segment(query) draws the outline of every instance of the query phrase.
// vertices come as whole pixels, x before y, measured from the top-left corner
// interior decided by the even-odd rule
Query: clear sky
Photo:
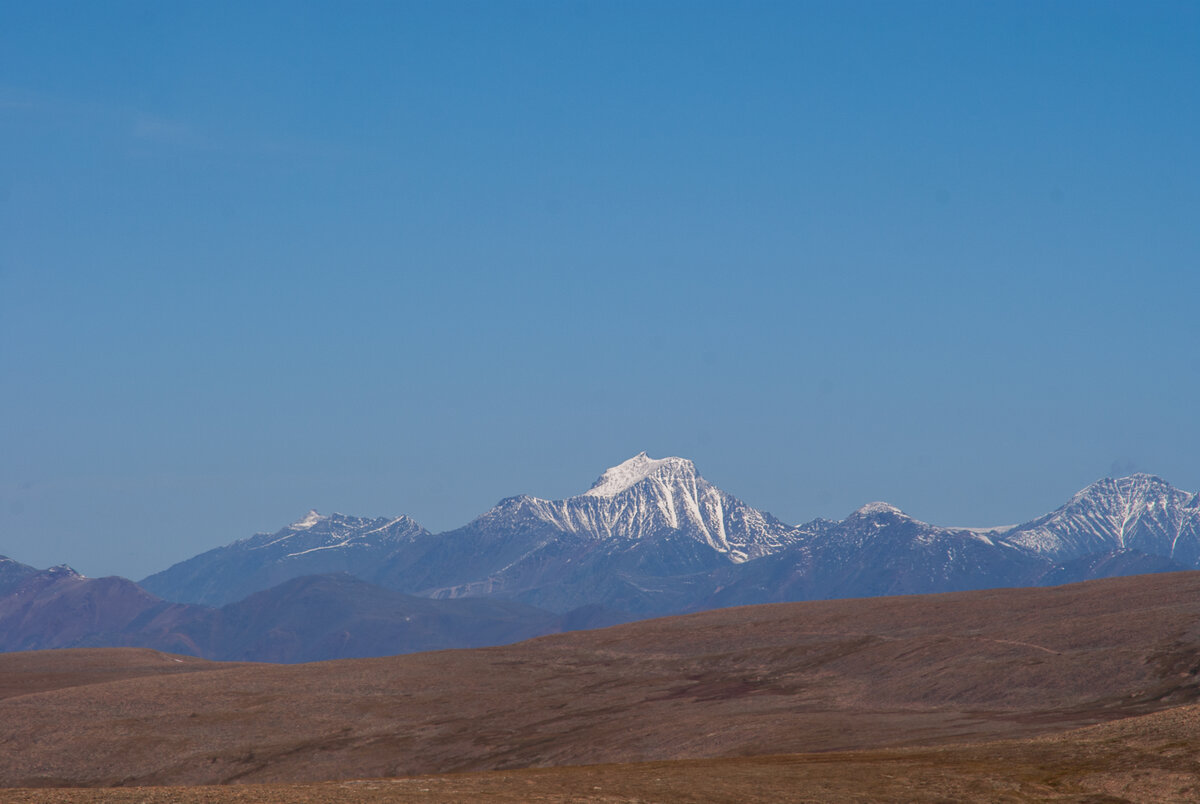
[[[638,452],[689,457],[713,483],[790,523],[843,515],[877,498],[939,525],[994,525],[1032,519],[1101,476],[1146,470],[1190,491],[1200,489],[1200,10],[1196,2],[721,2],[53,3],[0,2],[0,553],[40,567],[65,561],[86,574],[140,577],[205,549],[297,520],[308,508],[374,516],[408,513],[433,531],[459,526],[509,494],[560,498],[584,491],[605,468]]]

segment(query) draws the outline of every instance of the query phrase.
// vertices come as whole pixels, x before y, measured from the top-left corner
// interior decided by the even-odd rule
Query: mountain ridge
[[[273,533],[259,533],[204,552],[140,581],[140,585],[159,596],[185,602],[219,606],[238,601],[249,595],[297,577],[334,572],[346,572],[358,576],[365,574],[408,543],[432,535],[408,516],[366,518],[335,513],[324,517],[311,509],[303,518]]]
[[[163,600],[129,580],[120,577],[86,578],[66,566],[35,572],[9,594],[0,597],[0,652],[93,647],[146,648],[221,661],[299,662],[399,654],[423,651],[504,644],[565,630],[621,622],[621,618],[602,611],[579,612],[566,617],[511,601],[486,599],[436,600],[412,596],[375,586],[346,573],[301,576],[219,608]]]
[[[146,579],[142,584],[157,594],[188,602],[223,604],[305,572],[344,571],[390,589],[429,598],[503,597],[561,613],[591,604],[641,617],[695,610],[729,599],[745,603],[1036,585],[1057,577],[1083,580],[1140,567],[1156,571],[1200,567],[1200,494],[1178,490],[1153,474],[1095,480],[1054,511],[1013,527],[938,527],[914,518],[890,502],[868,502],[840,520],[820,519],[793,526],[747,504],[704,479],[690,460],[678,457],[653,458],[642,452],[603,471],[586,491],[557,501],[524,494],[507,497],[460,528],[432,535],[408,517],[366,519],[337,514],[322,517],[314,511],[273,535],[260,534],[207,552]]]
[[[310,511],[274,533],[258,533],[200,554],[134,584],[124,579],[83,579],[67,567],[40,571],[8,559],[0,560],[0,648],[137,645],[218,658],[294,661],[375,652],[486,644],[505,639],[505,615],[471,605],[473,598],[529,608],[527,635],[739,605],[1048,585],[1099,578],[1200,568],[1200,498],[1150,474],[1101,479],[1080,490],[1058,509],[1016,526],[992,528],[942,527],[918,520],[891,503],[867,502],[840,520],[818,518],[794,527],[748,505],[702,478],[690,460],[639,454],[603,472],[584,492],[558,501],[523,495],[507,497],[460,528],[434,535],[407,516],[369,518]],[[439,636],[404,624],[419,598],[455,605],[425,617],[447,631]],[[309,624],[290,619],[284,600],[313,612]],[[392,637],[371,639],[365,630],[372,619]],[[298,581],[342,574],[343,580]]]

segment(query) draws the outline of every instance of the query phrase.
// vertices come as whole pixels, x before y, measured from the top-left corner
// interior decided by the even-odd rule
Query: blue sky
[[[0,15],[0,553],[39,566],[65,562],[88,574],[143,576],[204,549],[296,520],[309,508],[374,516],[407,513],[435,531],[460,525],[509,494],[567,497],[634,452],[691,457],[710,481],[789,522],[840,516],[876,498],[937,524],[988,525],[1029,520],[1096,478],[1137,469],[1200,490],[1200,5],[1168,2],[608,3],[3,3]]]

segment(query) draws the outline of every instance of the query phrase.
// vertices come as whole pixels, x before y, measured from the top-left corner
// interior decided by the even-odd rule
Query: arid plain
[[[0,655],[0,799],[15,801],[300,801],[531,800],[687,801],[1044,800],[1095,801],[1200,800],[1200,630],[1200,572],[1101,580],[1073,586],[735,608],[547,637],[506,647],[288,666],[214,663],[142,650],[53,651]]]

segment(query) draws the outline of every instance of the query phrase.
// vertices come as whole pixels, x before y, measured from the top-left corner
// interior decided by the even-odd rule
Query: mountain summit
[[[517,498],[517,516],[531,516],[561,532],[600,542],[646,543],[690,540],[706,546],[729,561],[740,563],[775,551],[786,543],[793,528],[749,506],[700,477],[692,461],[676,457],[652,459],[643,452],[605,471],[586,493],[565,500],[551,501],[530,497]],[[484,517],[507,515],[505,501]]]
[[[1200,494],[1187,492],[1175,488],[1159,477],[1147,474],[1135,474],[1124,478],[1104,478],[1079,491],[1068,503],[1051,513],[1014,529],[1005,536],[1005,541],[1021,549],[1059,561],[1073,560],[1087,555],[1126,550],[1164,557],[1186,566],[1200,566]]]
[[[865,504],[854,511],[849,518],[896,517],[910,519],[903,511],[895,506],[885,502],[877,501]]]
[[[376,582],[409,592],[439,597],[501,595],[562,613],[584,603],[641,615],[679,609],[695,594],[688,581],[662,581],[709,573],[722,566],[741,563],[777,551],[791,542],[794,529],[764,512],[760,512],[702,478],[691,461],[679,457],[651,458],[643,452],[606,470],[586,493],[561,500],[547,500],[525,495],[507,498],[463,528],[440,535],[418,562],[391,565]]]
[[[669,481],[681,477],[696,478],[697,474],[694,464],[690,460],[674,457],[659,459],[651,459],[644,451],[623,462],[606,470],[583,496],[612,497],[653,476],[660,481]]]

